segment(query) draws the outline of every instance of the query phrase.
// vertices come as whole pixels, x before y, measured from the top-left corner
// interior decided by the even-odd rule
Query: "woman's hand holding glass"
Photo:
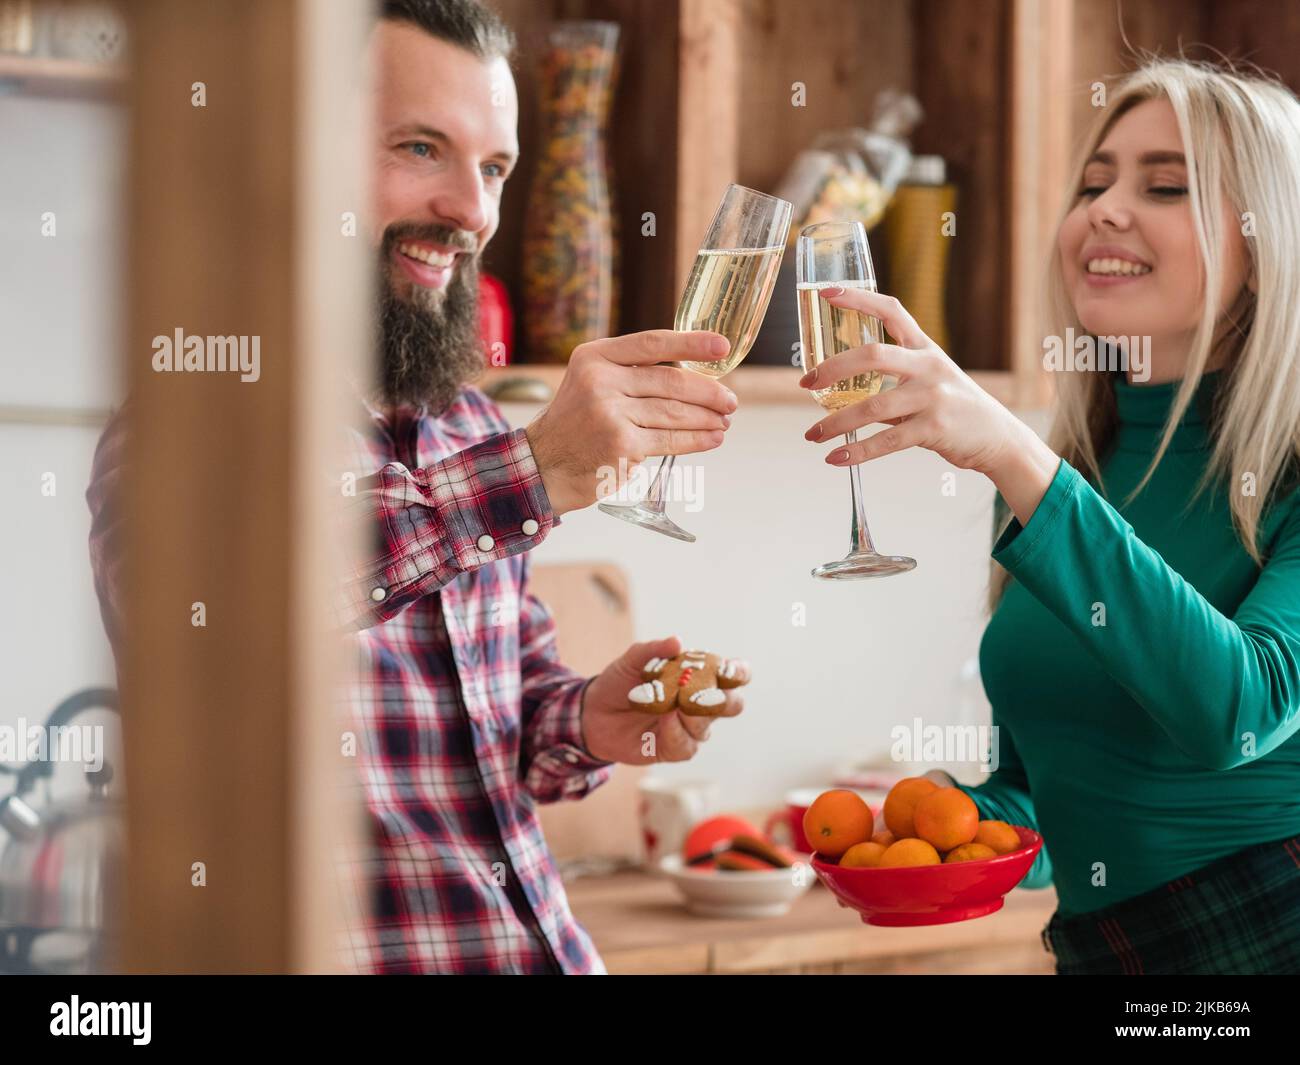
[[[892,427],[829,453],[825,461],[834,465],[854,465],[917,445],[932,450],[955,466],[993,476],[1017,449],[1023,448],[1032,431],[960,369],[919,327],[897,298],[861,289],[827,289],[820,294],[834,306],[860,311],[878,319],[898,344],[871,343],[832,356],[800,380],[803,388],[825,388],[836,381],[875,371],[897,378],[898,385],[825,416],[804,434],[809,441],[826,441],[875,422]]]

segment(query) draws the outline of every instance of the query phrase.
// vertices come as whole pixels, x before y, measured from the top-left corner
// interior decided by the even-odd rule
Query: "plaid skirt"
[[[1300,974],[1300,835],[1249,847],[1148,892],[1096,911],[1065,917],[1055,913],[1042,933],[1043,945],[1056,957],[1058,975],[1093,974]]]

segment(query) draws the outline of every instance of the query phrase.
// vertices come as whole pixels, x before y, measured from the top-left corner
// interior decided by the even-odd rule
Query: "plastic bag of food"
[[[907,173],[912,155],[906,137],[923,116],[921,106],[912,95],[895,90],[883,90],[876,98],[874,118],[870,130],[857,127],[828,132],[818,137],[810,148],[799,154],[773,194],[791,202],[796,223],[791,229],[791,242],[802,227],[824,221],[861,221],[868,230],[881,220],[894,191]]]

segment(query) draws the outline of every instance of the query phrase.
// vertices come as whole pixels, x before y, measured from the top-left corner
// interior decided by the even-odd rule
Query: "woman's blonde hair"
[[[1086,136],[1073,167],[1057,228],[1075,205],[1085,165],[1118,118],[1148,99],[1167,99],[1176,115],[1186,155],[1191,209],[1204,276],[1203,295],[1220,292],[1225,241],[1220,198],[1225,195],[1243,222],[1249,280],[1220,326],[1217,296],[1206,296],[1181,385],[1150,466],[1129,500],[1147,484],[1196,392],[1212,354],[1225,358],[1212,421],[1213,451],[1196,495],[1213,483],[1240,486],[1228,494],[1233,523],[1242,544],[1258,565],[1264,561],[1257,541],[1263,512],[1300,455],[1300,102],[1283,84],[1233,69],[1180,59],[1155,59],[1147,62],[1112,89],[1109,103]],[[1110,374],[1080,372],[1057,374],[1057,410],[1048,441],[1053,450],[1103,490],[1099,462],[1115,433],[1117,417]],[[1058,249],[1054,241],[1047,273],[1045,336],[1087,335],[1067,295]],[[996,608],[1010,576],[994,562],[988,604]]]

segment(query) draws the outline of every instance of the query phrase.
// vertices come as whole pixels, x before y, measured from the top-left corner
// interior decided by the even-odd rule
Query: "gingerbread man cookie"
[[[715,717],[722,713],[726,700],[725,690],[747,684],[750,678],[749,666],[744,660],[724,659],[707,651],[685,651],[672,659],[652,658],[643,668],[642,683],[629,692],[629,708],[642,712],[662,714],[674,709],[693,716]]]

